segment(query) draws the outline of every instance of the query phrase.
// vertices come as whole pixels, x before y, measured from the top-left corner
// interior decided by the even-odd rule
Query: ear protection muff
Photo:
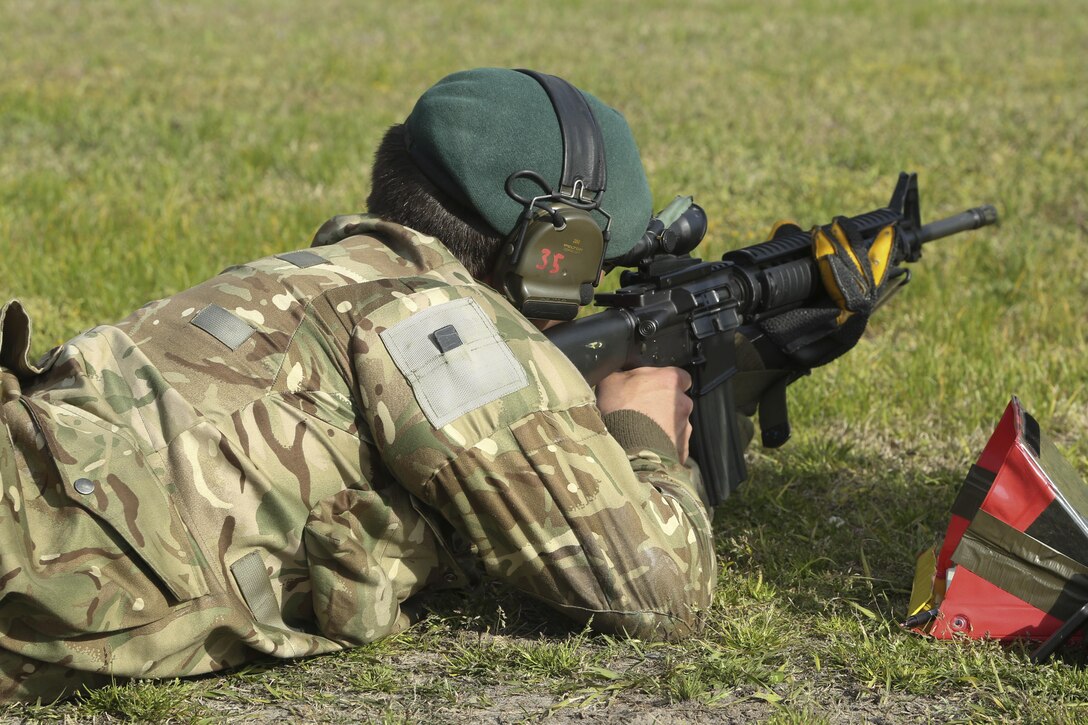
[[[526,207],[499,256],[493,279],[511,303],[529,318],[573,320],[580,307],[590,303],[602,268],[612,218],[600,208],[606,185],[604,143],[600,128],[587,101],[575,87],[559,77],[518,69],[540,83],[549,96],[559,122],[563,145],[563,168],[559,189],[554,189],[536,171],[524,170],[511,174],[504,185],[507,194]],[[513,186],[521,179],[540,188],[540,194],[530,197],[518,193]],[[593,212],[602,215],[606,223],[603,232]]]

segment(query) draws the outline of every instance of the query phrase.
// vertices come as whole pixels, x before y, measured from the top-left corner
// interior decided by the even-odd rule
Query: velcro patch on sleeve
[[[216,304],[210,304],[193,317],[191,324],[211,335],[233,351],[240,347],[254,333],[254,329],[247,323],[236,315]]]
[[[440,428],[468,413],[528,385],[526,372],[492,322],[472,298],[463,298],[422,310],[379,334],[394,362],[411,386],[416,399],[431,425]]]
[[[288,262],[299,268],[306,268],[327,263],[327,260],[319,255],[309,251],[303,250],[275,255],[280,259]]]

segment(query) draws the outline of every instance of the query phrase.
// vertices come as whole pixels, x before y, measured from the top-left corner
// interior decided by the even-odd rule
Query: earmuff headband
[[[533,78],[544,88],[554,108],[559,123],[563,146],[563,168],[559,190],[561,194],[583,201],[599,197],[606,189],[606,172],[604,143],[600,127],[585,97],[570,83],[555,76],[525,69],[516,69]]]

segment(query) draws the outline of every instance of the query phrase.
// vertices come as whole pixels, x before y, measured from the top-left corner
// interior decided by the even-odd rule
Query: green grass
[[[1076,0],[922,0],[912,3],[812,0],[583,3],[328,2],[76,2],[13,0],[0,6],[0,298],[23,298],[35,320],[35,349],[40,353],[89,325],[121,318],[143,302],[186,288],[233,263],[306,245],[316,226],[333,214],[360,210],[367,193],[370,155],[385,127],[404,118],[418,94],[445,73],[475,65],[529,66],[563,75],[622,109],[637,135],[659,206],[678,193],[692,193],[711,218],[705,257],[760,240],[775,220],[790,216],[805,226],[884,205],[900,169],[920,172],[924,221],[984,202],[999,206],[1002,227],[935,243],[915,269],[915,281],[884,309],[853,353],[792,386],[790,400],[796,438],[780,451],[751,451],[751,482],[716,515],[723,574],[706,633],[685,643],[649,646],[576,632],[514,597],[453,597],[408,634],[344,655],[178,683],[118,685],[64,705],[8,709],[9,718],[180,720],[287,717],[398,722],[591,714],[795,722],[895,720],[1073,722],[1087,718],[1088,680],[1078,654],[1033,668],[1022,649],[973,642],[934,643],[900,631],[916,551],[940,535],[955,491],[1012,394],[1017,394],[1083,473],[1088,472],[1087,198],[1088,18]]]

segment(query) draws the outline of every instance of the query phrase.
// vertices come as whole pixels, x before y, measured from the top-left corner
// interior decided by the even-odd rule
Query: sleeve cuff
[[[633,410],[619,410],[603,415],[603,421],[609,432],[625,450],[636,449],[650,449],[673,460],[678,460],[679,454],[675,444],[661,427],[648,416]]]

